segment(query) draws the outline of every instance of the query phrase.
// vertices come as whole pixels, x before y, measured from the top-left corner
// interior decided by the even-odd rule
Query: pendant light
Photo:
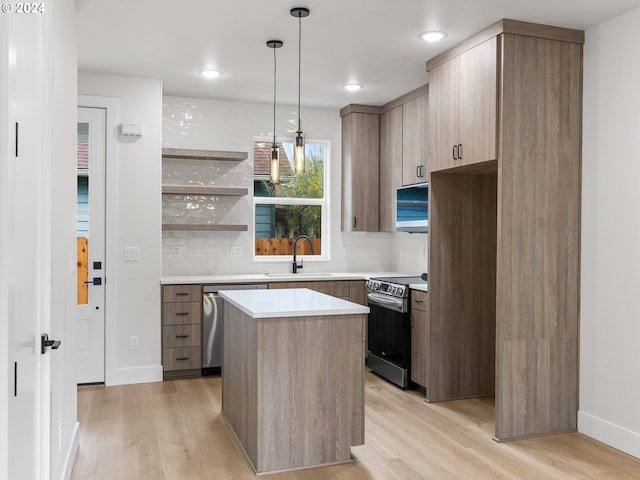
[[[276,49],[283,47],[283,42],[279,40],[269,40],[266,44],[268,47],[273,49],[274,63],[274,76],[273,89],[274,93],[273,102],[273,142],[271,148],[270,179],[271,183],[276,184],[280,184],[279,159],[279,149],[276,142],[276,76],[277,72],[276,55]]]
[[[294,155],[294,170],[296,174],[304,173],[305,167],[304,136],[301,128],[300,107],[300,99],[301,67],[301,18],[309,16],[310,10],[303,7],[295,7],[290,10],[291,16],[298,18],[299,28],[298,44],[299,49],[298,56],[298,130],[296,131]]]

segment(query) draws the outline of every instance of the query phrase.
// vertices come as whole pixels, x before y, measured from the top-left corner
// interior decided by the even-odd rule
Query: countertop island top
[[[219,295],[253,318],[275,318],[290,317],[365,314],[369,312],[369,308],[364,306],[305,288],[291,289],[237,290],[220,291]]]

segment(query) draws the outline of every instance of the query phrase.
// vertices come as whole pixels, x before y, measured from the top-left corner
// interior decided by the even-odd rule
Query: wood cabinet
[[[162,287],[162,358],[164,377],[194,375],[199,375],[201,370],[202,304],[201,298],[202,294],[201,285],[166,285]]]
[[[402,185],[410,185],[427,181],[428,169],[427,160],[428,156],[427,141],[428,114],[429,108],[429,99],[428,94],[423,94],[418,97],[408,101],[402,105]]]
[[[165,207],[164,199],[172,196],[174,200],[183,201],[190,196],[197,195],[207,198],[211,201],[215,201],[216,197],[240,197],[248,194],[248,188],[220,186],[209,184],[196,185],[186,184],[163,183],[162,187],[163,199],[163,221],[162,227],[163,231],[248,231],[248,224],[224,224],[213,222],[203,222],[201,217],[194,221],[184,219],[186,215],[179,215],[184,218],[176,218],[168,213]],[[204,162],[240,162],[248,158],[248,154],[244,152],[220,151],[185,149],[163,148],[162,154],[163,164],[163,169],[168,168],[171,162],[191,162],[195,161]]]
[[[504,440],[577,429],[578,330],[580,242],[580,201],[582,50],[584,32],[504,19],[426,63],[430,76],[430,141],[434,148],[430,161],[429,280],[429,329],[427,395],[429,401],[495,394],[495,439]],[[475,87],[466,85],[471,79],[478,82],[476,97],[500,92],[491,105],[484,99],[469,107],[463,105]],[[445,98],[452,73],[458,68],[458,100]],[[463,144],[460,165],[451,159],[452,144]],[[457,123],[458,139],[448,136]],[[473,127],[465,126],[468,111]],[[464,129],[473,133],[459,134]]]
[[[427,84],[389,102],[381,107],[380,128],[380,231],[395,232],[396,212],[396,188],[428,181],[428,139],[427,132],[429,105],[429,85]]]
[[[379,160],[380,108],[376,107],[349,105],[341,109],[342,125],[342,231],[363,231],[374,232],[379,231]]]
[[[277,282],[270,282],[267,287],[271,289],[296,288],[307,288],[322,293],[363,305],[366,305],[366,289],[364,280],[340,280],[338,281],[299,281]]]
[[[439,171],[496,159],[497,104],[497,87],[498,83],[497,56],[498,37],[494,36],[440,64],[430,67],[429,74],[430,83],[429,132],[431,171]]]
[[[395,232],[396,214],[396,189],[402,185],[403,171],[401,167],[403,151],[403,108],[401,104],[382,113],[380,117],[380,226],[379,230],[385,232]]]
[[[427,383],[427,363],[428,359],[427,352],[429,342],[428,338],[429,332],[428,292],[416,290],[411,290],[411,381],[420,385],[426,387]]]

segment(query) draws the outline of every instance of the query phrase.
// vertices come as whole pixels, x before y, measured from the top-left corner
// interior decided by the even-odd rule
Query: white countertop
[[[369,308],[364,306],[305,288],[295,289],[232,290],[220,291],[219,295],[227,301],[231,303],[247,314],[254,318],[272,318],[310,316],[345,315],[369,313]]]
[[[428,292],[428,284],[424,283],[426,284],[409,284],[409,288],[411,289],[418,290],[426,292]]]
[[[161,277],[161,285],[176,284],[220,284],[243,283],[263,283],[293,281],[366,280],[372,277],[395,276],[400,276],[404,274],[393,272],[342,272],[338,273],[318,272],[305,272],[297,274],[285,273],[270,273],[262,274],[258,273],[248,274],[229,274],[207,275],[165,276]]]

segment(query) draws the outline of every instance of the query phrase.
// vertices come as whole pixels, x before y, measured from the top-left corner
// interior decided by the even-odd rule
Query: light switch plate
[[[125,261],[138,261],[139,259],[139,247],[125,247],[124,252],[124,257]]]
[[[241,257],[242,255],[241,247],[237,246],[234,246],[230,247],[230,256],[233,257]]]

